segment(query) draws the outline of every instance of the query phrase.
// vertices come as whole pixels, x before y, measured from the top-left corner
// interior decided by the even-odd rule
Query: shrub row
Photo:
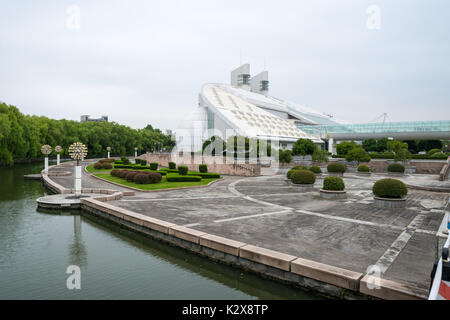
[[[216,173],[210,173],[194,172],[188,171],[187,175],[190,176],[199,176],[203,179],[220,178],[221,176],[220,174]]]
[[[126,180],[130,182],[133,182],[139,184],[152,184],[160,182],[162,180],[162,176],[160,173],[156,172],[145,172],[139,171],[123,170],[119,170],[115,169],[110,172],[111,176],[121,178]]]
[[[404,173],[405,169],[405,167],[401,164],[397,163],[393,163],[389,165],[387,169],[389,171],[387,172],[400,173]]]
[[[97,170],[106,169],[112,169],[113,166],[112,165],[110,162],[99,162],[101,161],[94,163],[93,167],[95,167],[93,168]]]
[[[171,173],[167,175],[167,181],[170,182],[196,182],[201,181],[202,177],[201,176],[185,175],[181,175],[173,173]]]
[[[188,172],[188,167],[186,166],[178,166],[178,171],[180,176],[186,176]]]
[[[137,158],[135,159],[135,163],[141,165],[146,166],[147,164],[146,160]]]
[[[150,163],[150,169],[153,170],[157,170],[159,165],[159,164],[155,162],[151,162],[153,163]]]

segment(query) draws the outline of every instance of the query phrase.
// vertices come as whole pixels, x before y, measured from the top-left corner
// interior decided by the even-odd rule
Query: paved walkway
[[[384,177],[380,173],[364,179],[350,174],[344,179],[349,198],[341,200],[325,200],[319,197],[318,191],[324,179],[318,178],[315,191],[302,193],[284,182],[284,175],[263,176],[250,178],[228,177],[206,188],[152,192],[136,192],[135,196],[108,203],[166,221],[190,227],[198,230],[323,263],[365,273],[369,266],[378,266],[383,278],[406,284],[422,296],[427,294],[430,282],[430,273],[437,254],[437,232],[444,216],[444,210],[449,194],[414,190],[409,190],[407,208],[394,210],[376,208],[373,204],[371,189],[374,181]],[[83,187],[105,186],[118,190],[122,189],[83,173]],[[404,182],[431,181],[437,176],[423,175],[419,179],[416,175],[403,178]],[[52,177],[57,183],[70,188],[74,177]]]

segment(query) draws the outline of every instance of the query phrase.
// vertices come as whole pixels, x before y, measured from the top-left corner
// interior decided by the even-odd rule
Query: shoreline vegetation
[[[81,123],[77,121],[64,119],[58,120],[48,118],[43,116],[29,115],[22,114],[17,107],[0,102],[0,166],[11,166],[15,163],[22,163],[38,161],[44,158],[40,151],[41,146],[47,144],[53,147],[60,145],[63,149],[61,157],[68,157],[68,148],[73,142],[80,141],[88,147],[88,155],[106,155],[106,148],[111,146],[111,153],[119,155],[132,155],[136,146],[140,152],[152,151],[160,149],[172,149],[174,142],[169,135],[164,134],[161,130],[148,125],[142,129],[136,129],[113,122],[85,122]],[[56,157],[54,150],[49,157]]]

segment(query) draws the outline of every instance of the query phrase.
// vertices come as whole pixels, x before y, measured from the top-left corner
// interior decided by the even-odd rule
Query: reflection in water
[[[81,229],[81,215],[74,215],[74,232],[73,241],[69,245],[68,249],[69,251],[70,265],[76,265],[80,267],[87,266],[87,250],[82,238]]]
[[[317,296],[277,282],[265,280],[253,274],[214,262],[208,259],[124,229],[110,222],[81,211],[50,211],[41,209],[37,213],[35,199],[44,194],[41,183],[34,181],[24,181],[23,174],[40,172],[42,164],[17,165],[13,168],[0,168],[0,242],[2,246],[0,250],[0,299],[256,299],[317,299]],[[68,264],[82,267],[82,290],[68,290],[66,285]]]

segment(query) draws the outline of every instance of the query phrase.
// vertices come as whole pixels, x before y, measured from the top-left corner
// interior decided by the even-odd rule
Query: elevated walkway
[[[323,139],[333,138],[335,140],[361,140],[369,138],[373,138],[377,139],[389,137],[400,140],[414,140],[418,139],[427,140],[437,139],[444,140],[450,139],[450,120],[444,120],[442,121],[426,121],[404,122],[371,123],[361,124],[326,125],[305,125],[297,126],[300,130]]]

